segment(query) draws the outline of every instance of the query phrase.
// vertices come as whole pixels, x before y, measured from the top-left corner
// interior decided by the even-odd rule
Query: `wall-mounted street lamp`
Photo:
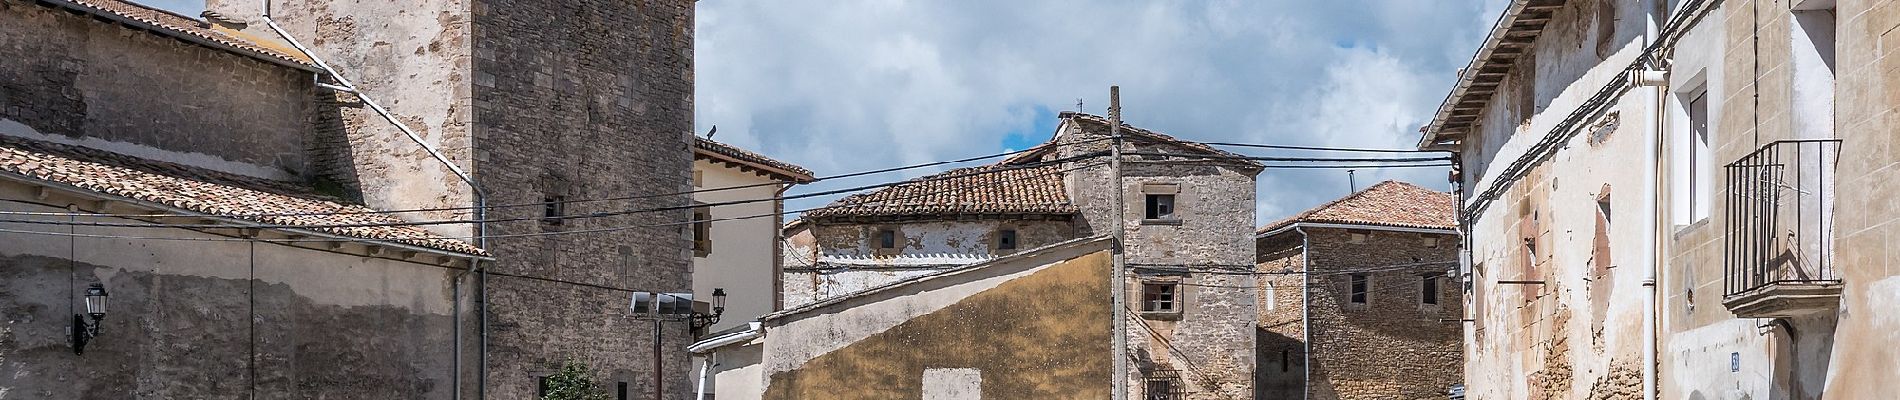
[[[74,324],[72,330],[72,342],[75,354],[83,354],[85,345],[98,334],[104,316],[109,295],[103,285],[94,283],[87,287],[84,299],[87,313],[83,315],[74,314]]]

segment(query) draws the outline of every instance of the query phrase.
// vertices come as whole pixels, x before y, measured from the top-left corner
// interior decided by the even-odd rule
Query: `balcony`
[[[1838,158],[1840,139],[1815,139],[1775,141],[1723,168],[1727,179],[1724,244],[1725,286],[1723,304],[1740,318],[1788,317],[1836,309],[1842,285],[1832,260],[1833,196],[1834,167]]]

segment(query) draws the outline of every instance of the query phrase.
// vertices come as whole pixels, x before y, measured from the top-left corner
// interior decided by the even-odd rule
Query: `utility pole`
[[[1114,380],[1112,394],[1113,400],[1125,400],[1129,399],[1127,346],[1126,267],[1125,245],[1126,215],[1125,188],[1123,183],[1122,162],[1121,109],[1119,101],[1119,86],[1111,86],[1109,112],[1111,123],[1111,155],[1110,166],[1112,177],[1114,224],[1113,230],[1112,277],[1113,326],[1112,341],[1114,362],[1112,376]]]

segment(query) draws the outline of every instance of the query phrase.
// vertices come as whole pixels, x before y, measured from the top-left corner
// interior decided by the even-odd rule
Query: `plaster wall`
[[[1640,393],[1643,299],[1653,209],[1647,174],[1649,167],[1639,156],[1650,152],[1646,130],[1650,97],[1641,88],[1614,95],[1609,111],[1590,116],[1572,129],[1555,155],[1542,158],[1520,178],[1505,183],[1505,193],[1476,214],[1469,230],[1471,262],[1466,308],[1472,321],[1466,325],[1465,382],[1471,398],[1622,398]],[[1600,1],[1574,2],[1556,12],[1527,55],[1519,60],[1461,149],[1464,175],[1462,204],[1471,207],[1474,195],[1501,181],[1505,169],[1620,73],[1640,52],[1650,4]],[[1539,281],[1543,284],[1503,283],[1499,281]],[[1613,41],[1597,50],[1603,37]]]
[[[725,315],[720,322],[709,327],[709,333],[745,324],[776,309],[779,271],[775,252],[779,228],[772,217],[724,220],[719,220],[777,213],[778,201],[755,202],[710,207],[712,221],[710,229],[712,249],[704,257],[694,256],[693,261],[693,291],[696,299],[710,299],[714,288],[725,288],[727,295]],[[694,190],[764,184],[774,182],[772,178],[698,159],[693,165],[701,178]],[[766,185],[741,189],[700,192],[693,195],[694,202],[705,204],[775,198],[779,185]]]
[[[764,346],[757,342],[744,345],[737,345],[719,349],[716,355],[715,372],[711,379],[713,387],[712,393],[716,394],[718,398],[735,399],[761,399],[764,395],[765,384],[763,370]]]
[[[929,274],[1072,239],[1075,231],[1069,220],[1032,220],[978,219],[961,221],[825,222],[813,223],[804,239],[794,238],[784,257],[787,263],[784,271],[785,305],[789,307],[843,295],[912,277]],[[995,235],[1003,229],[1017,230],[1018,244],[1017,249],[997,249]],[[875,237],[883,229],[895,230],[899,243],[899,249],[877,249]]]
[[[66,143],[237,174],[277,180],[300,181],[316,175],[306,148],[313,136],[307,122],[313,115],[308,72],[109,23],[28,1],[0,0],[0,59],[10,60],[0,66],[0,132],[39,140]]]
[[[1111,364],[1108,355],[1109,307],[1103,302],[1110,263],[1107,240],[1080,241],[996,261],[976,268],[937,276],[766,320],[764,373],[769,383],[764,398],[822,398],[856,399],[923,398],[932,387],[930,377],[946,368],[964,369],[960,376],[974,371],[981,381],[972,389],[960,380],[958,390],[974,389],[982,398],[1105,398]]]
[[[471,58],[473,49],[468,0],[431,0],[394,2],[292,1],[272,0],[271,18],[317,55],[404,122],[421,137],[466,171],[477,168],[472,152]],[[373,209],[401,209],[474,206],[474,194],[463,181],[353,94],[312,90],[313,116],[307,123],[313,134],[309,142],[314,176],[339,184]],[[268,41],[282,41],[263,21],[263,0],[206,0],[205,8],[248,23],[243,32]],[[461,210],[411,214],[412,219],[472,219],[472,215]],[[470,236],[471,226],[438,225],[428,228],[452,236]],[[297,77],[307,83],[313,76],[303,73]]]
[[[70,399],[93,398],[451,398],[455,387],[452,382],[454,319],[453,277],[460,268],[342,254],[259,242],[205,241],[230,238],[188,230],[156,228],[70,227],[70,234],[175,238],[201,241],[129,239],[0,233],[0,309],[7,321],[0,330],[0,398]],[[104,283],[111,296],[101,332],[81,356],[73,354],[68,338],[73,313],[83,313],[83,288],[90,283]],[[61,212],[66,209],[33,204],[30,197],[10,197],[0,205],[0,211]],[[0,222],[0,229],[27,231],[65,231],[53,226]],[[134,222],[115,218],[85,218],[105,222]]]

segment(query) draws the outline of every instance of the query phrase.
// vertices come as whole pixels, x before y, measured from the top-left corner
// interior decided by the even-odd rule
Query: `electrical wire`
[[[222,229],[238,227],[264,229],[303,229],[396,227],[529,221],[557,221],[599,218],[645,213],[687,210],[705,207],[713,207],[800,199],[939,180],[956,179],[1050,166],[1101,156],[1093,153],[1078,156],[969,172],[929,177],[912,180],[890,182],[794,195],[683,205],[569,215],[514,217],[484,220],[429,220],[367,223],[311,224],[280,224],[258,223],[235,226],[228,224],[164,224],[168,227],[192,229]],[[18,220],[0,219],[0,223],[14,223],[47,225],[74,224],[85,226],[114,227],[144,227],[150,224],[105,222],[62,222],[47,220]],[[184,216],[167,213],[167,217],[184,217],[201,218],[201,216]],[[127,217],[112,213],[112,217]],[[102,214],[84,214],[88,216],[99,216]]]
[[[84,234],[10,229],[0,228],[0,233],[16,233],[60,236],[69,235],[79,237],[140,240],[203,241],[259,241],[281,243],[309,242],[412,241],[452,240],[456,238],[438,236],[428,237],[366,238],[225,238],[158,237],[144,236]],[[507,238],[534,237],[607,232],[646,228],[675,226],[723,221],[752,219],[835,208],[856,207],[860,205],[850,204],[846,205],[830,205],[803,209],[734,217],[699,219],[684,221],[578,230],[569,230],[516,234],[495,234],[481,236],[487,238]],[[926,192],[894,199],[898,200],[930,196],[956,190],[969,189],[972,185]],[[1036,177],[1063,173],[1098,166],[1103,162],[1098,161],[1070,168],[1029,176]],[[152,223],[148,224],[126,224],[133,228],[178,228],[174,225]],[[218,226],[223,229],[242,228],[253,228],[249,226]],[[114,217],[114,215],[98,215],[104,217]],[[0,220],[0,223],[17,222]]]
[[[1405,153],[1438,153],[1451,152],[1448,150],[1391,149],[1346,148],[1338,147],[1305,146],[1240,143],[1218,142],[1201,142],[1203,144],[1217,146],[1276,149],[1319,151],[1356,152]]]

